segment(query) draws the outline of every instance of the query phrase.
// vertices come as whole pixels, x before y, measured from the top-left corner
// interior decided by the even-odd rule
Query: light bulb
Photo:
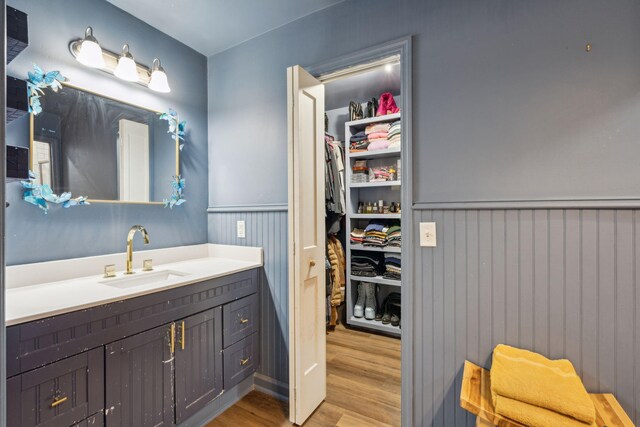
[[[137,70],[137,66],[132,56],[129,51],[129,47],[128,44],[125,44],[122,49],[122,53],[118,61],[118,63],[114,71],[114,75],[121,79],[132,82],[137,82],[139,78]]]
[[[160,64],[160,60],[156,58],[153,62],[152,72],[151,74],[150,81],[148,85],[149,89],[159,92],[166,93],[170,92],[170,89],[165,71]]]
[[[87,27],[85,34],[85,38],[82,40],[77,58],[79,62],[87,66],[95,68],[104,68],[105,66],[102,50],[98,42],[93,35],[92,27]]]

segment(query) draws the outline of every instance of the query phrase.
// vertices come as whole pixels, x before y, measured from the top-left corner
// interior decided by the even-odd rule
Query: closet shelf
[[[391,214],[354,214],[348,215],[352,219],[401,219],[401,214],[395,213]]]
[[[364,318],[357,318],[352,316],[349,320],[349,324],[353,326],[357,326],[372,329],[391,334],[399,336],[401,335],[401,331],[400,327],[394,326],[390,324],[382,324],[382,322],[373,320],[368,320]]]
[[[377,150],[373,151],[351,152],[347,152],[347,156],[352,159],[369,159],[382,157],[401,156],[401,148],[390,148],[392,149]]]
[[[368,246],[364,246],[359,244],[350,244],[350,248],[352,252],[353,250],[362,251],[380,252],[387,253],[401,253],[401,248],[395,247],[389,247],[381,248]]]
[[[382,276],[370,277],[351,275],[349,279],[364,282],[375,283],[380,284],[401,287],[401,280],[394,280],[385,278]]]
[[[392,114],[370,118],[346,122],[346,126],[351,127],[357,127],[364,128],[370,124],[379,123],[383,123],[400,120],[401,116],[401,113],[395,113],[397,114]]]
[[[350,183],[349,186],[351,188],[357,188],[390,187],[399,186],[401,185],[401,181],[386,181],[374,182],[354,183]]]

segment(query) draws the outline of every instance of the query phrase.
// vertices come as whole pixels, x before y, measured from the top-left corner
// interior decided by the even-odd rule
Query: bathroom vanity
[[[210,245],[137,252],[134,268],[153,255],[161,263],[151,271],[134,270],[136,274],[106,279],[101,275],[74,277],[86,270],[114,262],[122,272],[124,254],[59,261],[8,268],[7,317],[8,426],[17,427],[52,426],[178,426],[253,373],[259,361],[258,284],[262,258],[262,249]],[[38,276],[54,278],[48,284],[38,280]]]

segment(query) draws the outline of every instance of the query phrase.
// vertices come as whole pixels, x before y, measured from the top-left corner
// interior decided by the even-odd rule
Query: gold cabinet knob
[[[316,265],[316,261],[312,259],[312,260],[309,261],[310,267],[314,267]]]
[[[247,364],[249,360],[249,358],[245,358],[247,359],[240,359],[240,365],[243,366]]]
[[[240,318],[240,322],[241,324],[245,324],[249,322],[249,319],[245,318]]]

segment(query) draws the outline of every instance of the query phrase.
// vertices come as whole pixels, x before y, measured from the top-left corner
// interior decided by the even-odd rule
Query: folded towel
[[[567,416],[562,415],[554,411],[504,397],[498,396],[495,408],[496,413],[530,427],[556,427],[560,426],[567,427],[597,427],[595,422],[588,424]]]
[[[548,409],[583,422],[589,425],[595,421],[595,410],[594,405],[570,361],[565,359],[557,360],[550,360],[539,354],[501,344],[494,349],[492,361],[491,376],[491,391],[495,407],[498,396],[512,399],[542,408]]]
[[[370,141],[378,139],[388,139],[388,132],[380,131],[379,132],[375,132],[371,133],[366,136]]]
[[[374,133],[381,132],[388,133],[390,127],[390,123],[380,123],[376,124],[372,124],[367,126],[364,132],[368,135]]]

